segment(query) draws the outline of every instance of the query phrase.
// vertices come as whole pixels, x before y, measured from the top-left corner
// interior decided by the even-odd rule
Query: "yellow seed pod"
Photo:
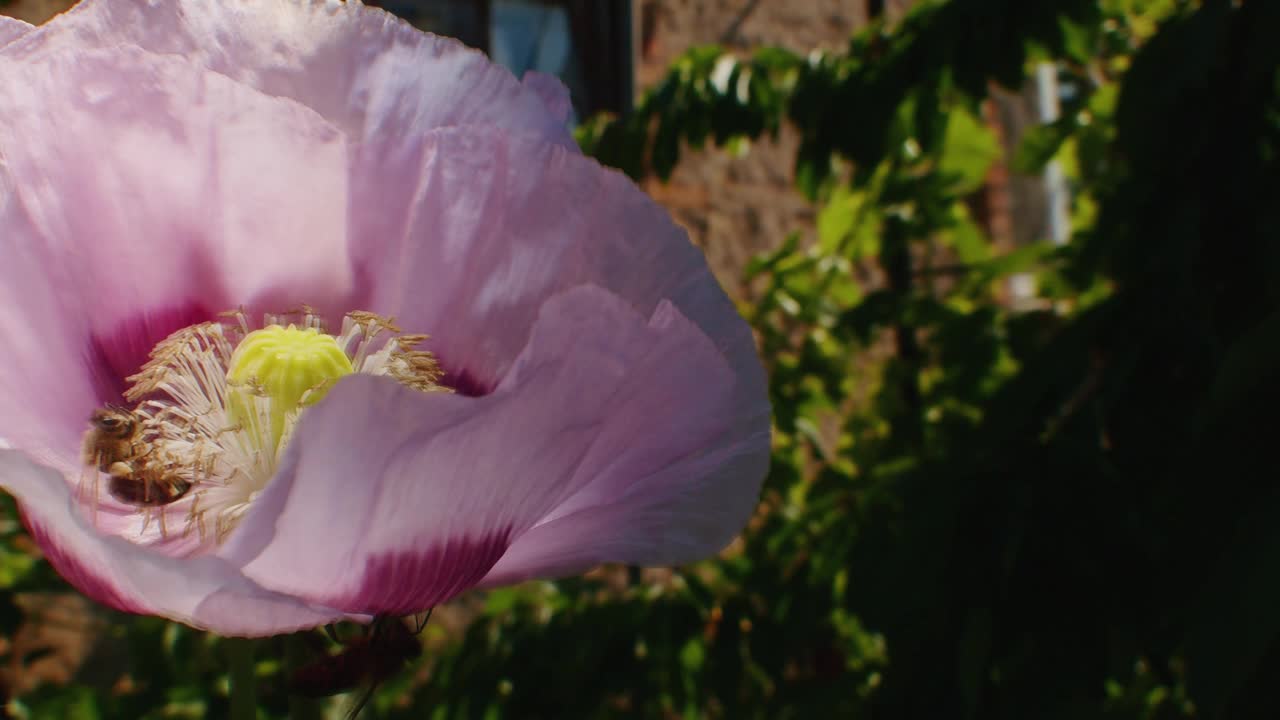
[[[352,363],[333,337],[310,327],[300,329],[291,324],[287,328],[274,325],[249,333],[239,344],[232,355],[227,376],[228,384],[239,391],[269,401],[265,403],[245,397],[230,397],[229,410],[236,421],[256,426],[260,412],[250,412],[248,408],[262,408],[270,419],[272,445],[277,449],[289,422],[303,407],[319,402],[338,379],[353,372]]]

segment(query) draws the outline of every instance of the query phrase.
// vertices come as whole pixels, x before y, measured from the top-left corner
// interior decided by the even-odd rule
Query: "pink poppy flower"
[[[228,635],[265,635],[312,627],[344,617],[418,612],[468,589],[581,572],[600,563],[675,564],[708,557],[738,533],[755,505],[768,457],[769,422],[764,377],[749,331],[682,232],[628,180],[580,155],[565,128],[567,98],[563,86],[539,75],[521,81],[455,42],[423,34],[381,11],[332,0],[89,0],[39,29],[0,17],[0,438],[0,485],[17,497],[30,530],[58,571],[89,596],[124,611],[159,615]],[[88,420],[104,407],[130,421],[123,424]]]

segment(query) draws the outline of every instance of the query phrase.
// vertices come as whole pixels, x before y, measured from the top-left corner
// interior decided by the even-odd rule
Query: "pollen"
[[[420,347],[429,336],[404,334],[391,319],[360,310],[346,315],[337,334],[328,332],[324,319],[306,307],[293,313],[267,314],[255,330],[244,311],[225,312],[217,321],[198,324],[177,331],[157,345],[124,394],[131,407],[112,407],[109,412],[127,421],[127,438],[108,437],[101,423],[91,427],[85,439],[87,476],[92,478],[89,507],[96,514],[99,487],[105,487],[117,501],[136,507],[141,517],[137,540],[146,542],[148,527],[164,535],[175,525],[165,514],[181,516],[183,533],[218,542],[227,536],[273,477],[299,419],[312,408],[323,403],[329,390],[342,378],[354,374],[384,376],[415,392],[451,392],[438,383],[443,374],[433,355]]]

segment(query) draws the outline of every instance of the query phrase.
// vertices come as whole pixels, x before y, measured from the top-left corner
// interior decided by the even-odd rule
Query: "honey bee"
[[[379,684],[397,674],[411,661],[421,654],[422,648],[417,636],[431,615],[429,610],[412,632],[398,619],[387,616],[376,616],[368,633],[345,643],[345,649],[297,669],[289,679],[288,688],[292,694],[315,698],[328,696],[352,690],[364,684],[364,690],[348,712],[346,720],[354,720],[368,702]]]
[[[157,506],[169,504],[181,498],[191,487],[190,483],[167,472],[164,462],[159,458],[153,445],[145,437],[145,418],[134,411],[109,405],[94,411],[90,418],[90,429],[86,434],[83,447],[84,461],[91,469],[107,473],[110,477],[108,489],[112,496],[125,503],[143,506]]]

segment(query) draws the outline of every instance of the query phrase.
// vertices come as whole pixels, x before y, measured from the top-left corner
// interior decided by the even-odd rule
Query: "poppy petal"
[[[381,188],[384,207],[409,208],[383,227],[380,249],[370,250],[359,274],[372,284],[367,308],[396,317],[403,328],[432,334],[431,347],[455,382],[461,377],[476,395],[495,388],[527,343],[534,320],[544,300],[575,286],[592,283],[608,289],[646,317],[665,299],[698,326],[722,352],[745,388],[763,397],[765,379],[750,331],[713,277],[703,257],[669,215],[624,176],[574,152],[533,138],[488,128],[444,128],[425,134],[402,162],[418,169]],[[352,183],[363,187],[369,180],[357,177]]]
[[[543,101],[551,113],[563,123],[568,123],[571,117],[573,108],[569,90],[556,76],[538,71],[529,70],[525,72],[522,81],[523,85],[537,94]]]
[[[274,98],[183,61],[126,48],[55,56],[42,62],[0,66],[15,74],[0,84],[0,123],[7,129],[0,142],[14,191],[52,252],[76,266],[80,291],[97,318],[116,322],[142,308],[177,306],[182,299],[198,298],[215,307],[231,302],[294,300],[271,295],[333,293],[350,285],[345,232],[346,152],[342,135],[316,113],[291,101]]]
[[[128,47],[53,58],[39,63],[1,64],[0,101],[0,154],[4,159],[0,182],[0,253],[5,259],[0,286],[0,325],[25,342],[0,345],[0,363],[26,369],[19,382],[0,382],[0,406],[46,408],[61,437],[80,434],[92,406],[117,398],[125,376],[135,372],[154,344],[171,331],[237,305],[283,308],[301,301],[345,307],[353,280],[347,257],[345,144],[340,134],[315,113],[288,100],[274,98],[174,58],[162,58]],[[0,420],[0,436],[21,433],[24,413],[14,412]],[[35,400],[36,391],[63,383],[67,387]],[[89,393],[80,384],[86,375],[95,385]],[[69,372],[69,362],[89,371]]]
[[[30,531],[60,574],[85,594],[115,609],[136,613],[158,615],[230,636],[265,636],[309,628],[343,618],[342,612],[310,605],[294,598],[269,591],[246,579],[233,565],[213,556],[191,559],[177,559],[152,553],[121,538],[100,535],[74,507],[68,486],[57,471],[34,463],[23,454],[12,450],[0,450],[0,486],[17,498]]]
[[[529,344],[501,386],[485,397],[414,393],[384,378],[345,378],[299,424],[283,468],[243,520],[221,554],[266,586],[319,604],[362,613],[410,613],[433,606],[480,582],[506,552],[519,549],[530,530],[613,503],[629,504],[652,520],[662,514],[670,524],[648,521],[645,540],[623,526],[593,525],[598,534],[571,534],[587,525],[562,522],[507,570],[511,576],[565,567],[559,547],[595,543],[605,550],[583,561],[593,565],[603,559],[676,562],[715,553],[740,529],[755,502],[767,454],[767,431],[759,433],[762,401],[738,396],[731,368],[717,348],[668,302],[647,318],[599,287],[583,286],[546,301]],[[720,458],[746,456],[732,477],[717,473]],[[627,511],[613,510],[611,520],[627,519]],[[609,549],[627,548],[623,556],[609,557]]]
[[[355,2],[328,0],[291,0],[216,2],[157,2],[145,0],[86,0],[4,52],[9,56],[24,58],[130,44],[155,53],[182,57],[198,65],[254,87],[268,95],[295,100],[330,120],[353,140],[366,140],[396,127],[425,128],[479,123],[527,131],[568,146],[574,143],[562,121],[549,111],[537,93],[522,86],[511,73],[455,40],[424,33],[388,12]]]
[[[0,374],[0,436],[12,446],[44,451],[47,461],[58,456],[67,467],[78,461],[78,445],[94,402],[95,391],[91,376],[84,371],[83,339],[89,336],[88,323],[75,298],[69,296],[65,260],[49,250],[38,234],[26,209],[15,198],[12,180],[0,164],[0,252],[0,338],[0,362],[6,370]]]
[[[19,20],[5,16],[0,16],[0,47],[1,47],[31,31],[34,26]]]

